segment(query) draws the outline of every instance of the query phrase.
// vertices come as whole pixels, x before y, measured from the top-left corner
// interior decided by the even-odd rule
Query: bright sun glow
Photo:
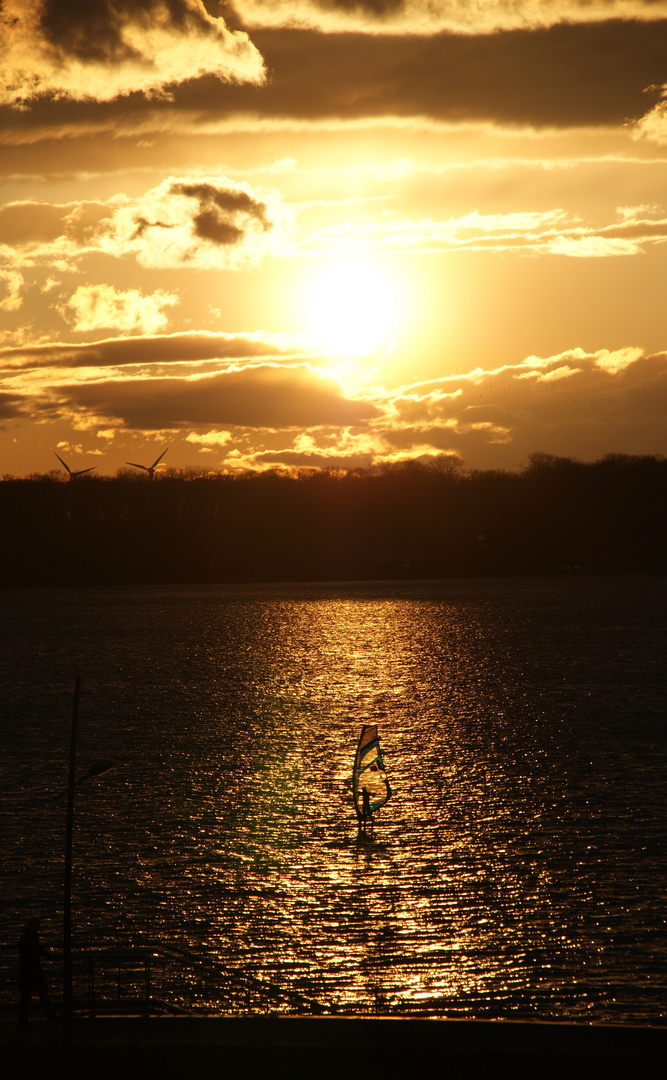
[[[381,346],[390,346],[398,323],[399,296],[393,280],[374,265],[360,260],[352,260],[335,264],[317,276],[305,291],[305,315],[309,330],[317,346],[330,354],[345,356],[359,356],[368,354]]]

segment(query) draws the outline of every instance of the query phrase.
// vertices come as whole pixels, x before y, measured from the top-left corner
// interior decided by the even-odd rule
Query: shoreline
[[[219,1016],[141,1019],[112,1017],[74,1020],[70,1052],[62,1048],[60,1022],[35,1021],[22,1029],[14,1018],[0,1017],[0,1043],[4,1059],[17,1075],[29,1066],[35,1070],[62,1064],[70,1076],[89,1075],[92,1067],[96,1076],[129,1075],[179,1075],[200,1076],[233,1073],[251,1075],[257,1070],[283,1071],[332,1076],[345,1069],[378,1068],[390,1073],[436,1064],[465,1070],[457,1075],[481,1075],[489,1069],[512,1068],[512,1075],[532,1074],[538,1066],[542,1075],[563,1075],[558,1070],[590,1067],[593,1062],[607,1063],[614,1059],[638,1063],[667,1061],[667,1027],[659,1027],[500,1020],[473,1020],[274,1016],[257,1017]]]

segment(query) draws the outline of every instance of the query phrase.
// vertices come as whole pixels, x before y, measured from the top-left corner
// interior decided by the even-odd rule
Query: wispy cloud
[[[14,311],[20,308],[22,301],[21,293],[23,282],[23,277],[18,271],[9,269],[0,269],[0,310],[5,311]]]
[[[387,210],[363,220],[345,221],[329,227],[315,230],[299,240],[296,250],[304,253],[343,254],[351,250],[371,252],[384,251],[426,251],[489,250],[588,257],[597,257],[638,254],[644,244],[661,243],[667,240],[667,220],[658,209],[653,211],[659,216],[648,217],[646,207],[624,208],[617,222],[599,226],[586,224],[559,208],[546,211],[481,214],[476,211],[444,221],[429,219],[409,220]]]
[[[556,24],[599,21],[615,18],[642,20],[667,15],[667,4],[662,0],[593,0],[583,3],[578,0],[476,0],[475,4],[467,0],[338,0],[281,0],[280,4],[265,0],[233,0],[233,6],[248,27],[308,27],[330,32],[355,30],[375,34],[409,34],[422,35],[444,31],[472,34],[531,27],[548,27]]]
[[[262,358],[294,355],[302,351],[283,335],[258,332],[242,334],[194,332],[109,339],[83,344],[60,343],[30,344],[0,349],[0,373],[13,374],[20,371],[115,367],[122,368],[195,364],[199,365],[207,362]]]

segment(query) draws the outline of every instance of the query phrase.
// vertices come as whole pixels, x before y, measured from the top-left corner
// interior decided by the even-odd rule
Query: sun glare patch
[[[305,300],[305,315],[308,329],[317,347],[332,355],[347,356],[361,356],[371,353],[379,347],[390,345],[397,328],[398,298],[397,290],[390,278],[374,265],[360,261],[349,261],[331,266],[318,275],[306,289]]]

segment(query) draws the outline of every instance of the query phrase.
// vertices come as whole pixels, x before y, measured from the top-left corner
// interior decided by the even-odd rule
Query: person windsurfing
[[[380,748],[378,731],[376,725],[363,725],[354,760],[352,782],[354,806],[360,831],[365,832],[373,827],[373,812],[386,804],[392,793],[388,781]]]
[[[370,794],[367,788],[364,786],[362,790],[362,827],[365,827],[365,823],[370,823],[372,828],[373,820],[370,798]]]

